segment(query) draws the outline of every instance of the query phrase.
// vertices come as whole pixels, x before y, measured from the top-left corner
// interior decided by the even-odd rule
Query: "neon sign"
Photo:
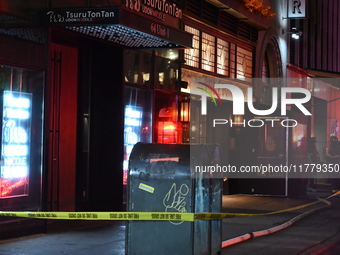
[[[141,140],[140,135],[141,137],[142,125],[142,118],[143,108],[138,106],[126,105],[125,109],[124,132],[124,154],[123,171],[124,169],[123,178],[123,184],[126,185],[127,183],[128,160],[131,152],[134,145]]]
[[[30,147],[31,127],[32,93],[27,93],[8,91],[4,91],[3,94],[2,131],[1,152],[0,190],[0,198],[5,198],[10,197],[28,195],[29,168],[30,164]]]

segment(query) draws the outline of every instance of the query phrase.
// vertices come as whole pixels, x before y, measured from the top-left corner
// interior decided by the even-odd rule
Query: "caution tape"
[[[195,221],[195,213],[179,213],[157,212],[29,212],[7,211],[0,211],[0,216],[15,217],[23,217],[39,219],[50,219],[73,220],[148,220],[181,221]]]
[[[242,217],[261,216],[276,214],[286,212],[293,211],[307,207],[328,199],[335,196],[339,195],[340,191],[324,199],[306,204],[282,210],[270,212],[254,214],[230,213],[197,213],[153,212],[40,212],[0,211],[0,216],[11,217],[22,217],[38,219],[49,219],[72,220],[137,220],[144,221],[148,220],[165,221],[188,221],[190,222],[200,220],[214,220],[226,218]]]

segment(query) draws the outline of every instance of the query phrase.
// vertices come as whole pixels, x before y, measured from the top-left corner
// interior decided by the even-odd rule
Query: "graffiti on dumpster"
[[[182,184],[178,190],[176,184],[177,183],[173,183],[170,189],[163,199],[163,203],[165,207],[165,212],[170,212],[174,211],[176,212],[185,213],[187,212],[185,199],[186,197],[189,193],[189,188],[186,184]],[[175,222],[171,221],[169,222],[175,225],[179,225],[183,223],[183,221],[179,222]]]

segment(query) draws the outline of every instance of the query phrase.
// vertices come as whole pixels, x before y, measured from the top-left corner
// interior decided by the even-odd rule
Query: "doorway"
[[[47,104],[48,120],[48,159],[47,182],[47,209],[50,211],[75,211],[75,192],[76,158],[76,128],[77,124],[76,120],[77,104],[78,64],[78,49],[54,43],[51,43],[50,68],[50,86],[47,90],[48,106]]]

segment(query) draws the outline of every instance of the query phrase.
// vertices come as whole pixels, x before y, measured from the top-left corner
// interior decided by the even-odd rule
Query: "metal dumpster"
[[[192,168],[194,164],[208,164],[219,159],[220,154],[218,145],[189,145],[167,144],[152,144],[138,143],[134,147],[130,156],[128,183],[127,212],[174,212],[178,213],[189,212],[221,212],[222,202],[222,179],[216,178],[208,178],[202,175],[192,174]],[[183,255],[190,254],[219,254],[221,249],[221,220],[186,222],[170,219],[166,221],[128,221],[126,231],[126,254],[132,255],[143,254]]]

